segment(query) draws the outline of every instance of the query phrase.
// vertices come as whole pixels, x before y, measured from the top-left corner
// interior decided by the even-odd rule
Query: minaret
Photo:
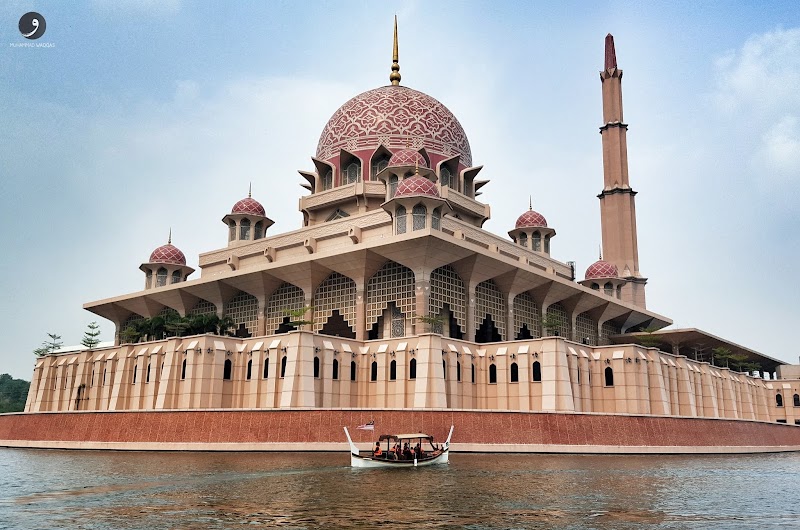
[[[393,62],[391,68],[391,73],[389,77],[391,85],[396,86],[400,84],[401,79],[401,75],[399,72],[400,67],[399,65],[398,42],[397,17],[395,14],[394,21],[394,28],[393,51],[393,57],[392,55]]]
[[[603,114],[604,125],[599,128],[602,138],[604,177],[604,185],[602,193],[598,196],[601,204],[602,254],[606,261],[617,267],[620,278],[627,281],[622,289],[622,300],[645,308],[645,287],[647,280],[640,273],[639,269],[635,206],[635,192],[629,185],[626,136],[627,126],[623,120],[621,80],[623,72],[617,66],[613,35],[607,34],[605,41],[605,64],[600,76],[602,86]]]

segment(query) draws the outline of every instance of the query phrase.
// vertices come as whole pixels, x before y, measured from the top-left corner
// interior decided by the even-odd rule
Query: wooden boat
[[[434,442],[434,437],[423,433],[401,434],[384,434],[379,437],[379,442],[382,446],[385,441],[386,450],[382,449],[381,456],[375,456],[372,451],[366,455],[361,455],[359,450],[353,442],[346,427],[344,429],[350,446],[351,466],[363,468],[402,468],[426,466],[438,464],[447,464],[449,460],[449,449],[454,426],[451,426],[447,439],[442,446],[437,446]],[[419,446],[422,450],[420,454],[405,457],[401,456],[396,459],[390,449],[393,444],[400,444],[401,449],[407,442],[412,447]],[[430,451],[421,445],[425,442],[430,446]]]

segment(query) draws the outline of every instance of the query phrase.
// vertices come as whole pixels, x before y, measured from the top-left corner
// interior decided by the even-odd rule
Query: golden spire
[[[396,86],[400,84],[401,76],[399,72],[400,66],[399,68],[398,43],[397,18],[395,14],[394,23],[394,31],[393,54],[393,62],[391,68],[392,72],[391,72],[389,77],[391,84]]]
[[[252,196],[252,184],[250,181],[249,185],[248,198],[251,198]]]
[[[171,244],[171,228],[170,226],[168,240],[168,244]]]

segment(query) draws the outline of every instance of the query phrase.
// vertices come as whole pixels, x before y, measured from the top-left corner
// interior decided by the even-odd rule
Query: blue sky
[[[100,321],[105,339],[113,337],[112,324],[81,309],[82,303],[142,289],[143,276],[138,267],[173,229],[173,241],[196,268],[198,253],[225,246],[227,230],[220,220],[253,182],[253,194],[276,222],[271,235],[300,227],[298,169],[309,170],[320,132],[331,114],[352,95],[388,83],[393,14],[399,14],[402,83],[439,99],[459,118],[469,137],[475,163],[485,165],[481,177],[492,179],[481,198],[493,207],[486,229],[503,236],[527,207],[528,197],[557,231],[551,254],[558,259],[577,261],[579,276],[597,257],[600,234],[598,194],[602,186],[600,81],[604,35],[614,33],[623,86],[632,185],[636,191],[641,269],[648,278],[648,308],[673,319],[677,327],[697,327],[784,360],[797,362],[793,331],[798,316],[795,272],[800,253],[800,5],[795,2],[244,2],[124,1],[109,2],[6,2],[0,8],[0,307],[4,327],[0,371],[29,379],[33,362],[32,352],[51,331],[62,335],[66,344],[77,344],[90,320]],[[47,19],[46,48],[19,48],[18,18],[35,10]]]

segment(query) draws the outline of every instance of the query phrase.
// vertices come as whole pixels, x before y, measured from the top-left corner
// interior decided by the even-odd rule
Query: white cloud
[[[769,174],[769,183],[787,183],[791,180],[795,179],[800,172],[800,120],[795,116],[785,116],[761,135],[760,147],[754,158],[755,165],[754,170]]]

